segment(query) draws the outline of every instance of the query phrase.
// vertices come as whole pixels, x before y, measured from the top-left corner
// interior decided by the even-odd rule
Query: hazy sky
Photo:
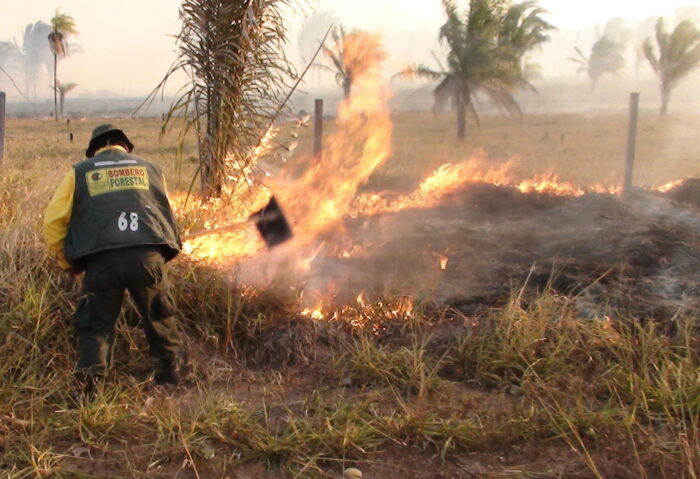
[[[139,95],[147,92],[160,80],[175,57],[173,35],[179,31],[178,7],[180,2],[176,0],[121,0],[117,2],[100,0],[0,0],[0,40],[21,40],[21,31],[26,24],[40,20],[48,22],[58,8],[74,17],[80,34],[73,41],[81,45],[85,52],[75,54],[59,64],[59,78],[66,82],[77,82],[80,86],[73,95],[94,94],[105,91],[123,95]],[[311,0],[320,10],[333,10],[349,28],[359,28],[392,34],[404,30],[437,29],[444,19],[439,0]],[[700,6],[700,0],[540,0],[540,4],[551,12],[550,21],[562,29],[584,28],[604,23],[614,16],[624,16],[632,20],[638,20],[652,16],[671,15],[677,7],[688,5]],[[43,84],[39,83],[40,96],[49,96],[48,75],[44,72]],[[296,31],[300,22],[297,17],[290,20],[290,28]]]

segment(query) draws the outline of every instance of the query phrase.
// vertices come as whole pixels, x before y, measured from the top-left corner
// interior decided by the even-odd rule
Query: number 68
[[[117,223],[118,229],[123,232],[129,229],[134,232],[138,230],[139,226],[139,218],[137,213],[133,212],[129,213],[127,218],[127,212],[121,212],[118,218]]]

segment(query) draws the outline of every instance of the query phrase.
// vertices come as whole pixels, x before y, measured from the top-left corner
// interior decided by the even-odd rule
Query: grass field
[[[155,388],[150,381],[151,368],[137,318],[127,306],[120,321],[114,368],[93,401],[76,406],[72,402],[75,353],[69,319],[77,296],[45,254],[40,234],[43,211],[63,173],[82,156],[92,128],[101,120],[72,120],[70,126],[41,120],[8,119],[5,162],[0,169],[0,478],[176,477],[180,478],[341,477],[344,468],[362,469],[365,478],[697,478],[700,474],[700,337],[697,309],[682,310],[673,319],[673,333],[661,321],[640,321],[621,312],[609,317],[582,318],[573,298],[545,288],[538,297],[523,301],[515,284],[509,302],[471,314],[424,299],[407,308],[402,297],[355,301],[330,318],[318,321],[302,315],[295,301],[283,302],[268,292],[232,286],[222,271],[183,255],[173,263],[177,299],[188,339],[193,370],[186,384],[173,391]],[[394,117],[393,154],[361,189],[409,192],[440,165],[477,156],[495,166],[511,160],[510,174],[517,180],[550,173],[576,185],[620,185],[623,175],[627,117],[566,115],[527,117],[521,122],[486,117],[480,129],[470,129],[466,142],[456,142],[452,118],[407,112]],[[655,185],[700,174],[700,117],[660,117],[644,113],[640,121],[636,184]],[[114,121],[128,132],[138,154],[163,166],[172,192],[187,190],[194,167],[192,142],[187,142],[182,163],[177,162],[174,136],[159,143],[160,121],[148,119]],[[302,171],[311,146],[311,132],[303,129],[293,166]]]

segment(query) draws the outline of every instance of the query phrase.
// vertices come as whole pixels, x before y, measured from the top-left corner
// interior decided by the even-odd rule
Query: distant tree
[[[55,121],[58,121],[58,90],[57,67],[58,59],[64,58],[70,54],[70,47],[67,40],[68,36],[78,34],[74,19],[70,16],[57,10],[54,16],[51,20],[51,31],[48,35],[49,46],[53,55],[53,78],[54,100],[54,115]]]
[[[511,6],[507,11],[502,20],[502,24],[499,35],[499,45],[503,50],[505,56],[513,61],[519,69],[516,73],[518,77],[522,77],[525,81],[524,85],[530,87],[528,80],[540,77],[540,66],[531,59],[527,54],[539,48],[549,40],[548,31],[555,29],[552,25],[543,20],[541,15],[546,14],[546,10],[538,6],[537,1],[528,0]]]
[[[349,98],[353,84],[358,75],[365,71],[368,64],[376,65],[385,58],[385,53],[376,36],[356,29],[348,34],[341,25],[332,30],[331,34],[333,42],[330,46],[323,46],[322,50],[333,66],[329,67],[323,64],[316,64],[320,68],[325,69],[335,74],[336,81],[343,91],[345,99]]]
[[[628,44],[633,34],[631,26],[623,19],[619,17],[616,17],[609,20],[605,25],[602,36],[606,37],[611,40],[624,46]]]
[[[36,99],[36,94],[37,76],[41,65],[45,65],[48,73],[50,70],[51,52],[46,42],[46,39],[51,29],[49,25],[38,20],[37,22],[26,25],[23,31],[22,39],[22,43],[18,44],[16,40],[12,42],[0,42],[0,63],[14,69],[21,69],[24,77],[24,87],[27,95],[31,95]]]
[[[534,1],[526,1],[513,5],[498,0],[470,0],[469,7],[461,13],[454,0],[442,0],[443,6],[447,15],[447,21],[440,29],[440,40],[448,46],[447,66],[438,70],[422,65],[415,65],[402,72],[403,76],[418,76],[440,82],[434,90],[435,103],[434,110],[438,112],[449,105],[455,107],[458,138],[464,140],[466,132],[466,121],[468,114],[478,125],[479,117],[473,101],[478,92],[484,93],[500,108],[508,114],[520,116],[522,112],[514,96],[515,91],[524,88],[534,88],[529,81],[536,69],[532,64],[527,63],[525,54],[549,40],[548,33],[555,28],[540,16],[546,12]]]
[[[656,44],[653,43],[651,38],[647,38],[644,44],[644,53],[652,68],[661,81],[661,97],[662,101],[660,115],[667,114],[668,106],[673,89],[689,74],[700,66],[700,32],[689,19],[679,23],[672,33],[667,32],[663,17],[656,23]]]
[[[58,82],[57,86],[59,95],[59,111],[61,115],[64,113],[64,106],[65,98],[68,93],[76,88],[78,84],[73,82],[65,83]]]
[[[625,68],[625,55],[626,45],[632,32],[625,26],[623,19],[614,18],[607,23],[602,35],[593,45],[590,53],[587,57],[578,46],[574,48],[577,56],[569,58],[570,60],[580,65],[578,72],[587,74],[591,82],[591,89],[595,90],[597,83],[602,76],[608,74],[617,74]]]

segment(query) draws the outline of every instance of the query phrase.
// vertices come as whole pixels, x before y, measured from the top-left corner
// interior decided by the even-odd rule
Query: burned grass
[[[476,183],[452,193],[438,206],[348,220],[337,243],[340,251],[350,235],[353,251],[341,256],[333,248],[333,236],[326,237],[326,247],[331,253],[315,257],[310,275],[321,284],[332,285],[332,293],[346,303],[361,292],[376,300],[387,295],[404,295],[453,307],[470,314],[489,306],[503,306],[509,301],[513,290],[519,289],[520,300],[527,301],[549,290],[575,298],[579,313],[585,317],[625,316],[670,320],[687,310],[696,310],[700,281],[696,273],[700,265],[700,217],[695,209],[673,200],[675,189],[665,195],[641,192],[624,199],[614,195],[590,193],[578,197],[521,192],[511,187]]]

